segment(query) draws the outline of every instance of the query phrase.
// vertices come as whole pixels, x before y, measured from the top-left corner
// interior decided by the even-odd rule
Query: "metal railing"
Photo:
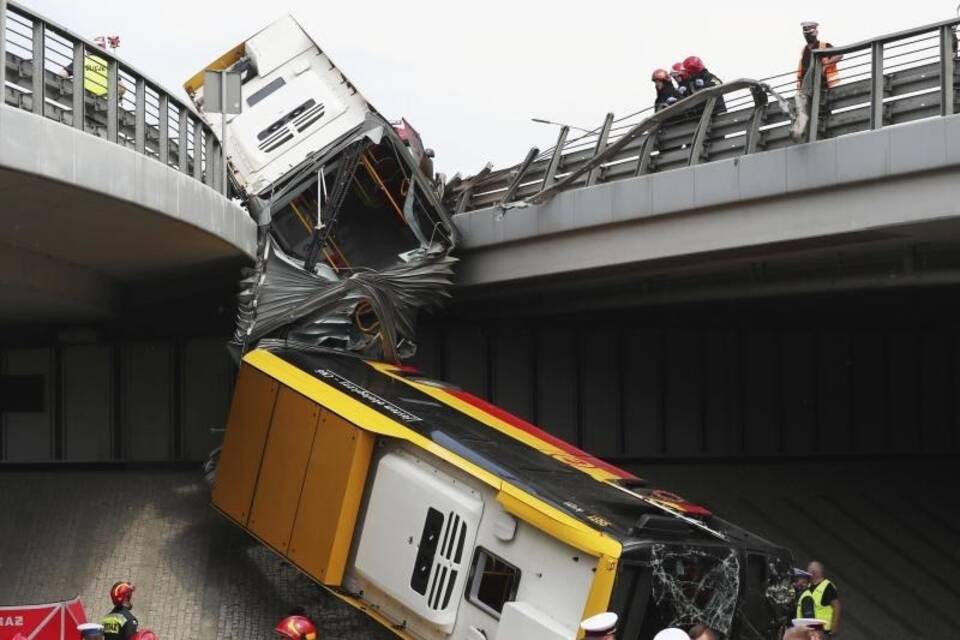
[[[221,174],[223,156],[220,144],[210,129],[191,108],[173,96],[159,84],[100,47],[16,3],[0,0],[0,50],[4,63],[0,76],[4,103],[59,122],[134,150],[198,180],[221,193],[227,193]]]
[[[693,104],[686,111],[673,107],[679,115],[638,135],[637,128],[654,115],[652,107],[618,118],[609,113],[602,124],[590,132],[570,139],[568,127],[562,127],[556,144],[544,152],[532,148],[523,162],[501,170],[487,168],[472,177],[455,179],[446,186],[446,205],[456,212],[507,205],[557,191],[555,184],[571,189],[754,153],[920,119],[953,114],[957,108],[957,32],[960,17],[842,47],[814,51],[812,78],[821,78],[826,58],[840,56],[832,82],[812,82],[805,94],[810,100],[810,119],[804,136],[798,140],[792,134],[793,115],[784,111],[784,99],[794,100],[799,88],[796,70],[759,80],[766,95],[757,95],[757,83],[733,82],[721,90],[724,106]],[[618,149],[612,149],[624,135],[632,138]]]

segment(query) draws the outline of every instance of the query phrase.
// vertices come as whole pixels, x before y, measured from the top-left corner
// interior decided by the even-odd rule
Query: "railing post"
[[[187,136],[189,124],[189,112],[180,104],[179,113],[178,138],[178,162],[180,173],[188,173],[188,145]]]
[[[870,119],[871,129],[880,129],[883,125],[883,118],[884,106],[883,102],[884,92],[883,55],[883,42],[874,42],[871,47],[871,117]]]
[[[766,113],[769,102],[765,90],[761,88],[751,92],[754,99],[754,110],[751,116],[749,127],[746,133],[746,141],[744,147],[744,155],[756,152],[760,141],[760,127],[766,118]]]
[[[820,117],[823,84],[822,77],[823,67],[821,57],[816,54],[811,54],[813,58],[812,63],[808,72],[812,74],[811,81],[811,91],[810,114],[808,128],[808,141],[813,142],[817,140],[819,135]]]
[[[216,189],[216,184],[218,180],[215,176],[219,174],[219,167],[216,158],[216,149],[215,138],[211,131],[205,131],[206,165],[204,174],[204,181],[206,185]]]
[[[534,147],[529,150],[525,159],[518,169],[516,174],[507,189],[504,193],[500,201],[499,205],[505,205],[511,202],[524,176],[536,158],[539,153],[538,147]]]
[[[954,93],[955,53],[956,37],[953,25],[945,25],[941,27],[940,40],[940,95],[941,115],[945,116],[954,114]]]
[[[45,24],[38,18],[33,15],[32,48],[32,90],[33,114],[44,115],[45,75]],[[4,66],[7,61],[4,59]]]
[[[145,94],[146,90],[146,85],[145,81],[142,77],[138,77],[136,81],[135,122],[135,147],[137,152],[143,154],[146,150]]]
[[[644,135],[642,144],[638,155],[637,166],[634,175],[639,176],[643,175],[649,172],[652,159],[652,152],[656,149],[659,139],[659,127],[648,132]]]
[[[202,182],[203,174],[203,130],[201,122],[198,120],[193,121],[193,160],[194,164],[193,169],[193,177],[198,181]]]
[[[705,144],[706,137],[710,127],[717,101],[717,97],[711,97],[707,101],[697,127],[691,147],[690,157],[688,163],[690,166],[700,164]]]
[[[73,94],[72,99],[73,121],[73,127],[82,131],[85,127],[85,90],[84,86],[85,78],[85,69],[84,65],[85,47],[82,41],[77,40],[73,44],[72,75],[72,86]]]
[[[107,57],[108,67],[107,90],[107,139],[111,142],[118,143],[119,115],[119,67],[118,62],[115,58]]]
[[[169,161],[169,96],[158,88],[158,158],[160,162],[167,166]]]
[[[611,130],[614,118],[614,113],[607,113],[595,148],[594,157],[606,149],[610,131]],[[593,186],[598,180],[602,171],[601,167],[597,166],[589,172],[587,177],[586,186]]]
[[[6,22],[7,0],[0,0],[0,107],[6,103]]]
[[[569,133],[569,126],[562,126],[549,164],[542,183],[541,190],[545,189],[552,185],[555,181],[555,176],[558,169],[563,152],[563,148]]]

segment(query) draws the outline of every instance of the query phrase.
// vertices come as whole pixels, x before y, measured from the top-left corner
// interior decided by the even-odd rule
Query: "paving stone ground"
[[[328,593],[213,511],[199,473],[178,471],[128,472],[108,471],[0,472],[0,604],[33,603],[81,596],[90,616],[101,616],[109,609],[108,590],[117,579],[131,579],[137,586],[135,609],[142,626],[154,629],[162,640],[271,638],[272,625],[290,609],[302,605],[318,623],[322,638],[394,638],[392,634]]]

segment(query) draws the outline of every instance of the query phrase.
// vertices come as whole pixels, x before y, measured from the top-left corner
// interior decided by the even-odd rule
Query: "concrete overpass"
[[[204,267],[252,255],[255,245],[255,224],[243,210],[228,199],[219,175],[221,150],[212,133],[188,107],[146,76],[88,41],[16,4],[3,14],[3,99],[0,103],[0,252],[2,291],[0,322],[76,321],[117,317],[145,285],[179,271],[202,275]],[[99,72],[88,69],[94,62],[103,65]]]
[[[223,345],[232,325],[233,292],[239,269],[256,251],[256,225],[233,199],[222,179],[223,156],[215,136],[197,114],[165,88],[109,52],[19,4],[0,2],[0,285],[0,392],[0,461],[25,463],[195,460],[203,458],[218,439],[211,429],[221,426],[232,383],[232,370]]]

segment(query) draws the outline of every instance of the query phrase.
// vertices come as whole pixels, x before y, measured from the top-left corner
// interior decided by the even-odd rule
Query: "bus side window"
[[[521,577],[521,570],[485,548],[478,546],[475,552],[468,584],[467,600],[495,618],[499,620],[504,604],[515,599]]]

